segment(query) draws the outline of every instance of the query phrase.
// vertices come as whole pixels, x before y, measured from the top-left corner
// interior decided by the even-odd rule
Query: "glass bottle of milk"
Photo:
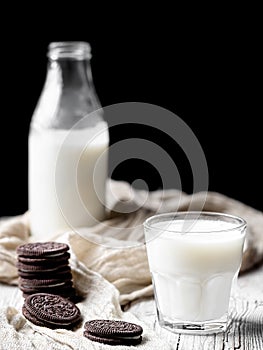
[[[93,225],[105,218],[105,189],[108,172],[108,149],[109,139],[107,123],[104,121],[102,111],[93,84],[90,65],[90,45],[85,42],[54,42],[48,46],[48,66],[45,84],[31,121],[29,136],[29,198],[30,220],[32,235],[38,240],[45,240],[53,235],[65,231]]]

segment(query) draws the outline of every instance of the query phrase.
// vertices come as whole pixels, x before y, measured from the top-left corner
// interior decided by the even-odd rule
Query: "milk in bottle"
[[[93,86],[90,67],[90,46],[84,42],[58,42],[49,44],[48,57],[48,68],[46,81],[36,109],[32,118],[29,135],[29,196],[30,224],[33,237],[39,240],[45,240],[49,237],[59,232],[85,226],[91,226],[105,218],[105,190],[107,174],[109,136],[107,124],[104,120],[102,112]]]

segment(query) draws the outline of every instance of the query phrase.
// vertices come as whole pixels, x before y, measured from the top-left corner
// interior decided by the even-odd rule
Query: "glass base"
[[[200,322],[190,322],[179,320],[165,320],[158,312],[158,319],[160,326],[172,332],[177,333],[187,334],[200,335],[214,334],[216,333],[225,332],[228,326],[227,317],[225,316],[217,320],[206,321]]]

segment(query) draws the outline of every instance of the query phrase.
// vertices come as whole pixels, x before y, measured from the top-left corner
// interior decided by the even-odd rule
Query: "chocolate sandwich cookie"
[[[30,279],[19,277],[19,285],[26,287],[24,288],[28,287],[31,288],[32,286],[37,287],[43,287],[55,285],[59,285],[62,283],[66,284],[64,283],[70,282],[72,285],[71,278],[71,274],[68,274],[68,278],[67,279],[53,278],[53,277],[49,279]]]
[[[36,294],[32,294],[26,298],[22,310],[23,314],[28,320],[37,325],[41,326],[45,326],[53,329],[58,328],[62,328],[71,329],[77,325],[80,322],[81,318],[80,310],[78,308],[74,303],[60,296],[51,294],[43,293]]]
[[[55,265],[65,263],[67,263],[70,257],[70,254],[67,252],[61,253],[63,254],[47,257],[32,257],[18,256],[18,262],[19,262],[26,265],[41,265],[39,266],[46,265]]]
[[[65,281],[61,280],[51,280],[53,279],[47,280],[29,280],[26,282],[23,280],[22,282],[20,277],[19,279],[19,288],[23,291],[33,291],[37,292],[41,290],[52,289],[64,289],[70,287],[72,287],[72,281],[70,280]]]
[[[136,324],[131,323],[123,321],[115,320],[92,320],[86,322],[84,326],[84,336],[93,341],[106,344],[113,345],[138,345],[142,340],[142,335],[143,331],[142,327]]]
[[[39,256],[44,257],[53,257],[58,256],[69,250],[69,246],[67,244],[56,242],[39,242],[35,243],[29,243],[22,245],[21,245],[17,248],[17,252],[18,256],[33,257]]]
[[[31,272],[35,272],[40,273],[40,272],[44,273],[48,273],[50,272],[54,273],[58,272],[63,268],[65,269],[68,265],[69,264],[63,263],[62,265],[56,264],[50,265],[44,266],[46,265],[35,265],[25,264],[18,262],[16,265],[19,271],[30,273]]]
[[[19,286],[20,290],[24,293],[29,294],[42,293],[46,293],[67,296],[72,294],[75,291],[73,287],[72,283],[68,282],[69,283],[65,282],[65,283],[51,286],[35,287],[29,287]]]
[[[29,279],[55,279],[60,279],[65,280],[72,279],[72,277],[71,270],[69,266],[65,266],[65,267],[58,268],[54,273],[54,271],[51,273],[47,271],[43,270],[38,271],[24,272],[20,270],[18,270],[18,273],[20,277],[28,280]]]
[[[47,321],[41,321],[36,317],[28,312],[28,310],[24,307],[26,306],[22,306],[22,312],[23,314],[26,318],[28,320],[34,324],[38,326],[46,327],[52,329],[62,328],[67,329],[69,330],[74,328],[79,322],[79,320],[76,322],[71,324],[61,325],[54,324]]]

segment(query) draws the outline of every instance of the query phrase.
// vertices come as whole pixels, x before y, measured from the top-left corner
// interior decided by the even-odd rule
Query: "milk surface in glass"
[[[154,286],[158,312],[168,320],[178,320],[201,323],[211,320],[219,319],[227,314],[232,282],[240,267],[244,240],[244,236],[237,227],[236,223],[217,220],[199,220],[181,220],[158,222],[154,223],[154,232],[146,232],[148,258]]]
[[[108,138],[107,123],[102,121],[93,127],[84,129],[61,130],[53,129],[41,131],[31,130],[29,138],[29,203],[31,218],[31,229],[35,237],[45,241],[49,235],[53,235],[57,232],[83,226],[90,226],[105,218],[105,192],[108,158]]]

